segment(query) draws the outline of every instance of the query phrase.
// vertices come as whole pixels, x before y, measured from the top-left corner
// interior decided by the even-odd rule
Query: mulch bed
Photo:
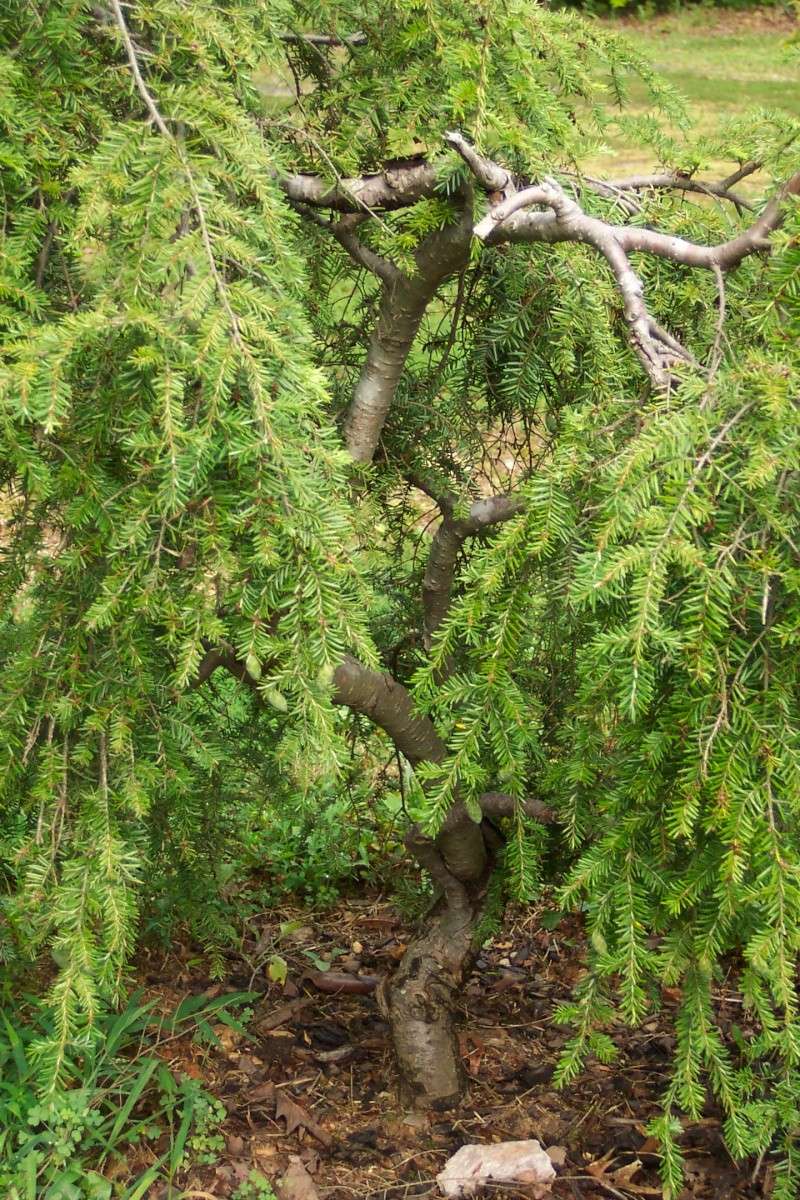
[[[214,1166],[194,1168],[180,1183],[187,1195],[229,1197],[254,1168],[277,1182],[292,1156],[300,1156],[323,1200],[388,1200],[439,1195],[434,1179],[448,1158],[464,1143],[535,1138],[552,1151],[558,1174],[552,1191],[557,1200],[595,1200],[660,1196],[655,1143],[646,1130],[665,1088],[674,1041],[669,1018],[676,999],[666,998],[663,1012],[638,1030],[619,1029],[620,1056],[612,1066],[591,1062],[576,1082],[560,1092],[551,1085],[553,1070],[569,1031],[553,1025],[549,1014],[570,995],[582,968],[582,934],[578,921],[565,917],[552,932],[541,927],[540,914],[529,909],[512,915],[500,935],[484,948],[462,997],[461,1050],[471,1083],[469,1098],[459,1110],[446,1114],[408,1113],[397,1102],[388,1032],[373,995],[320,992],[318,966],[332,961],[328,978],[364,979],[389,973],[404,951],[410,930],[388,903],[376,899],[345,902],[323,914],[283,910],[257,921],[223,985],[210,983],[188,950],[178,950],[163,960],[152,954],[141,963],[142,983],[159,1005],[174,1006],[189,993],[250,989],[263,993],[245,1037],[222,1024],[214,1027],[221,1044],[210,1049],[187,1038],[171,1040],[159,1051],[174,1071],[189,1073],[222,1099],[229,1115],[223,1128],[227,1147]],[[686,1129],[687,1199],[764,1197],[772,1193],[770,1160],[734,1165],[722,1144],[719,1116],[710,1107],[706,1116]],[[289,968],[285,982],[270,982],[265,965],[278,952]],[[723,994],[719,1001],[732,1020],[741,1020],[741,1010]],[[154,1187],[148,1200],[163,1200],[167,1189]]]

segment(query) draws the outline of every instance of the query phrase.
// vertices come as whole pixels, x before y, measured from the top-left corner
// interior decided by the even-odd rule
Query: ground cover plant
[[[583,911],[589,942],[586,974],[555,1016],[573,1028],[556,1076],[569,1084],[587,1057],[610,1062],[616,1015],[636,1027],[661,1005],[665,987],[678,995],[672,1070],[654,1123],[666,1194],[679,1192],[681,1119],[699,1117],[709,1094],[721,1105],[731,1155],[775,1156],[775,1195],[792,1196],[797,1183],[798,675],[798,122],[763,109],[692,143],[678,97],[616,30],[526,2],[183,4],[55,1],[38,7],[13,2],[0,14],[3,225],[0,394],[4,505],[0,695],[5,958],[49,972],[51,1024],[29,1049],[45,1091],[70,1095],[101,1033],[103,1008],[120,1003],[140,921],[184,898],[211,940],[225,918],[213,896],[232,882],[219,857],[259,788],[280,808],[304,797],[304,814],[382,803],[433,891],[415,936],[379,991],[405,1102],[436,1109],[459,1103],[467,1086],[452,1013],[478,948],[511,896],[529,902],[547,877],[559,890],[559,905]],[[658,170],[632,179],[601,179],[583,168],[619,135],[647,141]],[[720,1023],[713,989],[724,968],[754,1028],[748,1042]],[[629,84],[649,94],[653,112],[627,109]]]

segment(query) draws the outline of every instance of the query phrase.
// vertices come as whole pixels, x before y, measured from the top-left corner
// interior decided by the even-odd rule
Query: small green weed
[[[232,1195],[231,1200],[277,1200],[274,1190],[267,1179],[259,1171],[252,1171],[247,1180],[240,1184]]]
[[[123,1012],[100,1018],[93,1043],[80,1048],[73,1073],[81,1084],[44,1095],[33,1047],[52,1033],[46,1011],[36,1001],[29,1001],[21,1021],[19,1001],[6,989],[4,1010],[0,1013],[0,1195],[7,1200],[144,1200],[154,1182],[173,1179],[177,1173],[195,1163],[213,1163],[224,1144],[219,1128],[226,1115],[225,1108],[194,1079],[175,1076],[152,1050],[159,1038],[187,1032],[208,1042],[209,1018],[239,1026],[227,1009],[250,998],[241,994],[219,997],[189,996],[167,1020],[156,1017],[150,1006],[133,997]],[[118,1164],[135,1159],[137,1146],[168,1133],[169,1145],[156,1162],[133,1179]]]

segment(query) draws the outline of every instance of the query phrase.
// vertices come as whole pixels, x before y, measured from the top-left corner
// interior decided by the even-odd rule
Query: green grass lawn
[[[798,28],[783,12],[765,9],[736,12],[700,7],[644,21],[614,22],[686,99],[698,134],[714,135],[725,118],[759,107],[779,108],[794,118],[800,118],[800,49],[788,47],[788,40]],[[618,176],[653,167],[652,152],[620,143],[613,143],[610,152],[592,163],[592,167]],[[646,111],[644,88],[638,87],[633,90],[634,110]]]

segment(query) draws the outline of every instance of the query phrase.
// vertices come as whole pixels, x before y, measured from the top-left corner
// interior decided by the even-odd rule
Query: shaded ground
[[[549,1082],[567,1031],[552,1026],[547,1017],[570,992],[580,970],[580,929],[565,920],[553,931],[542,929],[538,913],[518,915],[482,953],[463,997],[461,1049],[472,1080],[470,1100],[455,1114],[424,1116],[399,1109],[393,1090],[393,1071],[387,1033],[374,996],[320,992],[319,978],[349,980],[344,987],[369,986],[369,979],[387,975],[404,952],[408,930],[392,908],[377,900],[349,903],[311,922],[307,912],[274,914],[254,928],[223,987],[210,985],[186,953],[142,964],[149,994],[161,1005],[173,1006],[191,992],[215,994],[227,988],[264,990],[245,1036],[221,1024],[215,1028],[221,1046],[211,1049],[180,1038],[160,1047],[171,1069],[203,1080],[223,1101],[229,1115],[224,1125],[225,1149],[215,1164],[190,1171],[172,1196],[228,1197],[254,1168],[277,1181],[293,1154],[302,1157],[321,1196],[333,1200],[399,1200],[404,1197],[438,1195],[434,1180],[449,1156],[465,1142],[536,1138],[552,1151],[559,1175],[552,1194],[562,1200],[660,1196],[655,1145],[644,1129],[664,1088],[673,1041],[668,1017],[677,997],[666,997],[663,1017],[622,1035],[623,1053],[613,1066],[591,1064],[574,1086],[557,1093]],[[736,1168],[722,1147],[717,1116],[712,1111],[687,1129],[688,1198],[769,1196],[772,1175],[768,1162]],[[289,970],[285,983],[271,982],[258,964],[278,949]],[[166,1187],[152,1187],[149,1200],[165,1200]],[[727,1003],[731,1018],[741,1022],[741,1010]]]

